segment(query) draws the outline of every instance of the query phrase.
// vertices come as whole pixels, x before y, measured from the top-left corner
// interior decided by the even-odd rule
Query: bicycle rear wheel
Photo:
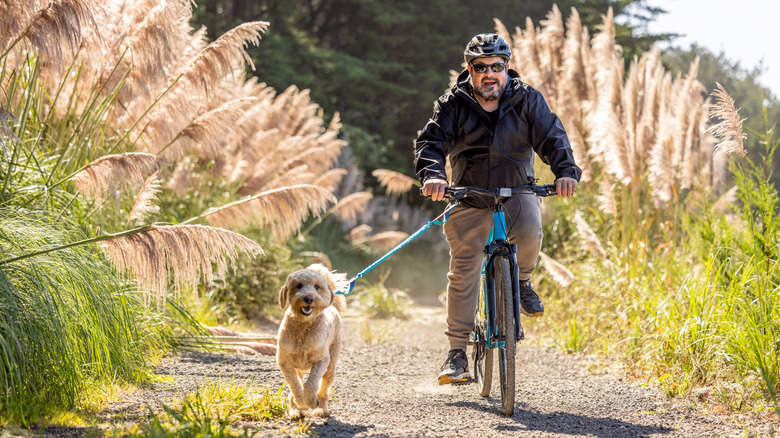
[[[498,348],[499,371],[502,406],[502,411],[505,416],[511,416],[514,410],[515,402],[515,364],[516,338],[511,274],[509,261],[503,257],[494,263],[494,273],[497,308],[497,322],[496,327],[498,338],[504,340],[503,345]]]
[[[493,366],[493,350],[486,348],[488,330],[486,313],[485,292],[481,287],[479,293],[479,298],[474,320],[474,327],[472,333],[472,357],[474,381],[480,396],[485,397],[489,396],[492,384]]]

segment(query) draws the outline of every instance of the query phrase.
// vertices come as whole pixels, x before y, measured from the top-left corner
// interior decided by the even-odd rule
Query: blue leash
[[[416,238],[433,225],[442,225],[447,221],[449,211],[458,205],[457,203],[453,203],[446,208],[440,215],[433,220],[428,222],[421,228],[413,234],[408,237],[385,255],[376,261],[365,269],[349,280],[349,286],[346,292],[339,290],[335,291],[336,294],[347,295],[353,291],[356,281],[365,274],[370,271],[393,254]],[[445,218],[442,220],[438,220],[443,217]]]

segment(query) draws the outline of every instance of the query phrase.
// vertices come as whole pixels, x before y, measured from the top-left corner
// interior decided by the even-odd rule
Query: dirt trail
[[[349,313],[345,316],[344,345],[333,390],[332,415],[328,420],[315,419],[309,431],[324,437],[382,436],[389,437],[427,436],[432,437],[466,436],[473,437],[714,437],[767,436],[779,427],[770,420],[742,419],[735,415],[704,415],[680,401],[671,400],[652,389],[631,384],[616,376],[588,372],[588,358],[523,344],[517,350],[517,404],[512,418],[500,416],[500,403],[495,390],[492,398],[480,398],[472,385],[438,387],[436,377],[447,350],[443,329],[443,311],[441,307],[417,306],[412,317],[389,330],[373,326],[375,336],[392,334],[391,340],[375,343],[365,341],[363,318]],[[158,384],[152,389],[138,392],[104,413],[104,418],[142,418],[148,405],[180,396],[183,391],[193,391],[198,384],[220,379],[249,380],[255,385],[277,388],[284,382],[272,356],[214,353],[184,353],[179,357],[165,360],[158,372],[173,375],[173,383]],[[261,436],[287,436],[294,427],[289,421],[265,423]]]

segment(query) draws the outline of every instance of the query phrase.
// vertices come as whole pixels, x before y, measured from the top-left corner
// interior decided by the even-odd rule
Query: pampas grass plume
[[[381,186],[386,190],[388,195],[401,194],[405,193],[412,189],[418,183],[415,179],[401,173],[395,171],[384,169],[377,169],[372,172],[372,175],[376,177],[380,183]]]
[[[356,245],[365,241],[365,237],[372,231],[372,227],[367,224],[362,224],[353,228],[349,231],[347,235],[347,239],[351,244]]]
[[[313,185],[319,186],[324,188],[332,192],[336,192],[341,182],[348,172],[346,169],[340,168],[335,168],[337,169],[332,169],[324,173],[318,177],[314,180]]]
[[[172,226],[151,226],[144,231],[100,242],[100,246],[119,272],[136,278],[140,290],[144,292],[147,299],[153,295],[156,299],[158,306],[163,307],[167,298],[169,281],[172,281],[177,295],[183,289],[197,290],[198,285],[202,282],[209,284],[215,280],[223,278],[229,267],[235,269],[235,260],[239,253],[247,253],[253,256],[264,254],[262,248],[255,242],[234,232],[218,228],[199,225],[176,225]]]
[[[715,151],[722,151],[727,154],[736,153],[743,157],[748,153],[744,150],[743,140],[747,135],[743,132],[742,123],[745,119],[741,119],[734,101],[728,94],[721,84],[717,82],[717,89],[713,92],[716,102],[710,107],[710,117],[721,119],[721,122],[707,129],[722,141],[715,146]]]
[[[31,45],[37,49],[44,60],[60,69],[67,63],[63,56],[63,48],[68,48],[73,56],[75,56],[81,41],[82,36],[81,29],[89,22],[95,23],[90,9],[94,7],[94,0],[59,0],[48,2],[48,5],[37,12],[6,47],[1,44],[6,41],[0,41],[0,54],[5,55],[4,51],[9,49],[23,38],[29,41]],[[10,33],[5,29],[7,23],[12,24],[19,19],[24,19],[24,9],[30,5],[20,1],[8,1],[14,5],[9,6],[3,5],[3,25],[4,29],[0,32],[0,36],[5,36]]]
[[[590,251],[601,259],[606,261],[607,255],[598,237],[585,220],[580,212],[577,212],[574,219],[577,226],[577,232],[581,237]]]
[[[393,248],[409,236],[408,234],[400,231],[387,231],[378,233],[367,238],[366,241],[375,249],[379,251],[386,251]]]
[[[254,69],[254,65],[251,59],[244,49],[249,42],[258,46],[260,39],[260,34],[266,30],[270,23],[258,21],[243,23],[223,34],[199,53],[185,69],[182,74],[181,86],[185,88],[187,83],[199,85],[198,90],[211,90],[213,84],[217,84],[229,74],[233,73],[242,59]]]
[[[541,251],[539,255],[546,270],[551,276],[551,278],[560,284],[565,287],[569,286],[574,280],[574,276],[572,272],[568,270],[565,266],[548,256]]]
[[[157,195],[161,190],[161,182],[156,173],[147,178],[141,190],[138,195],[135,203],[128,218],[128,223],[139,222],[145,221],[148,217],[148,216],[156,211],[154,203],[157,199]]]
[[[131,152],[117,155],[107,155],[100,158],[91,163],[72,177],[80,192],[96,199],[99,204],[105,195],[110,194],[117,200],[118,187],[133,186],[140,186],[149,175],[157,170],[162,162],[153,154]]]
[[[334,215],[343,223],[348,226],[354,226],[357,222],[358,215],[366,211],[369,201],[374,197],[371,193],[363,191],[365,192],[357,192],[344,197],[338,203],[334,211]]]
[[[207,220],[212,224],[231,228],[257,222],[269,228],[278,240],[283,241],[287,239],[300,229],[301,225],[310,213],[317,215],[323,212],[328,205],[336,203],[337,199],[331,192],[321,187],[303,184],[266,191],[243,199],[223,207],[213,213],[205,213]]]
[[[233,100],[203,114],[191,122],[182,130],[177,139],[182,139],[184,143],[188,140],[199,145],[204,157],[213,157],[217,155],[224,144],[225,136],[234,129],[237,121],[244,115],[247,108],[259,100],[255,97],[250,96]],[[180,150],[173,152],[172,157],[165,156],[170,160],[181,155],[184,151]]]
[[[738,186],[733,186],[719,197],[712,205],[712,211],[718,214],[727,214],[731,208],[735,205],[738,200],[738,195],[737,197],[738,190]]]

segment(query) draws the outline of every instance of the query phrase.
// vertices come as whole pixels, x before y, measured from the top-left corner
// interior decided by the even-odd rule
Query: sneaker
[[[530,317],[542,316],[544,313],[544,308],[540,298],[533,289],[530,280],[520,281],[520,291],[519,291],[522,313]]]
[[[459,383],[468,382],[470,378],[467,370],[468,364],[466,353],[460,349],[454,349],[449,351],[447,360],[441,368],[441,372],[439,376],[439,385],[443,385],[453,383]]]

